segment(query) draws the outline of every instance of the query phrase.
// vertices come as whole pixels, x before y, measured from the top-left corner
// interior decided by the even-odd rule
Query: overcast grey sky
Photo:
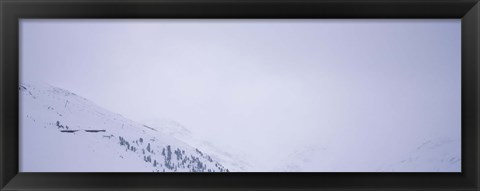
[[[378,156],[380,150],[386,158],[395,159],[401,153],[421,143],[430,137],[460,138],[460,20],[232,20],[42,20],[22,19],[21,24],[21,82],[39,81],[69,90],[92,101],[105,108],[138,122],[158,118],[168,118],[181,123],[200,138],[245,152],[255,164],[269,165],[276,157],[286,155],[305,145],[315,145],[335,149],[345,157],[356,155],[356,160],[349,163],[360,165],[364,161]]]

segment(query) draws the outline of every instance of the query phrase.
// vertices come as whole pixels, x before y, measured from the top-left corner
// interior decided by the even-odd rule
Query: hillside
[[[19,88],[20,96],[20,143],[20,171],[25,172],[227,172],[231,170],[212,157],[207,153],[176,138],[170,134],[164,133],[154,128],[130,120],[120,115],[102,108],[90,101],[69,91],[43,84],[21,84]]]

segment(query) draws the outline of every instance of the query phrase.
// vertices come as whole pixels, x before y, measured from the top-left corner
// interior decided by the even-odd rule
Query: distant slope
[[[226,172],[231,171],[207,153],[184,142],[168,134],[162,133],[145,125],[134,122],[119,115],[106,110],[83,98],[69,91],[47,85],[37,84],[20,84],[19,88],[20,98],[20,171],[25,172]]]
[[[461,163],[460,140],[433,138],[417,146],[402,154],[402,157],[397,160],[382,163],[367,161],[361,164],[364,166],[359,166],[355,156],[344,157],[349,156],[343,153],[339,153],[334,150],[313,146],[300,148],[295,152],[290,154],[286,160],[278,162],[280,166],[273,171],[303,172],[362,172],[362,169],[372,169],[367,171],[386,172],[459,172],[461,168]],[[371,156],[377,158],[381,158],[383,153],[379,150],[378,155]],[[356,166],[351,166],[350,162],[355,162]]]
[[[424,171],[435,172],[458,172],[461,168],[461,161],[460,140],[446,139],[432,139],[427,141],[426,141],[414,149],[409,153],[408,152],[409,156],[404,158],[393,164],[387,165],[384,166],[381,171],[404,172],[420,172]]]

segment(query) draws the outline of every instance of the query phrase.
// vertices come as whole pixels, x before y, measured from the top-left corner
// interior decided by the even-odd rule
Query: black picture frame
[[[0,190],[466,190],[480,190],[479,112],[479,87],[480,5],[477,0],[239,0],[86,0],[0,0],[1,41],[0,66],[0,186]],[[461,33],[462,62],[461,77],[462,173],[197,173],[22,173],[18,173],[18,120],[19,38],[19,22],[21,18],[196,18],[246,18],[250,19],[305,18],[462,18]]]

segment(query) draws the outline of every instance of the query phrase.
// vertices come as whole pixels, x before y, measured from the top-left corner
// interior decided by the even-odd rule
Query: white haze
[[[90,100],[102,107],[138,122],[143,122],[154,119],[170,119],[178,122],[191,131],[197,138],[209,141],[234,153],[243,153],[256,171],[270,170],[292,162],[291,154],[308,147],[336,157],[330,167],[350,171],[370,171],[378,169],[378,164],[390,164],[403,159],[413,149],[432,138],[460,140],[460,20],[267,20],[52,20],[22,19],[20,23],[21,39],[21,51],[20,82],[41,82],[65,89]]]

